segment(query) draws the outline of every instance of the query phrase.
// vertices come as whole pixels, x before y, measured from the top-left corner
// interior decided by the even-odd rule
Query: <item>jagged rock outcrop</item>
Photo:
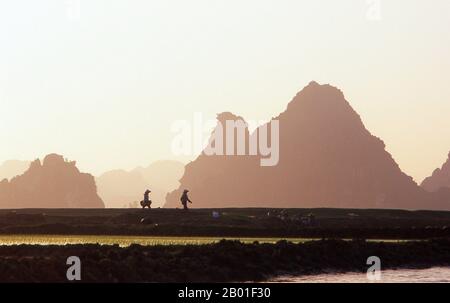
[[[92,175],[80,172],[77,168],[75,162],[68,162],[61,155],[51,154],[44,158],[43,162],[36,160],[31,163],[29,169],[21,175],[15,177],[9,181],[5,179],[0,184],[0,208],[104,208],[103,202],[97,194],[95,181]]]
[[[29,167],[31,162],[27,161],[13,160],[9,160],[4,162],[0,165],[0,180],[6,179],[10,179],[14,177],[23,174]]]
[[[412,178],[403,173],[390,154],[386,151],[383,141],[372,135],[365,127],[359,116],[351,107],[340,90],[334,87],[313,82],[298,93],[288,105],[286,110],[267,124],[258,128],[258,132],[252,133],[252,137],[265,127],[270,131],[272,123],[279,122],[279,162],[273,166],[261,166],[261,153],[254,155],[214,155],[210,156],[203,153],[195,160],[187,165],[179,188],[166,196],[166,207],[180,207],[179,198],[183,189],[189,189],[193,207],[319,207],[428,209],[449,208],[450,199],[441,199],[429,195],[414,182]],[[223,130],[221,119],[243,119],[228,113],[218,116],[218,125],[212,135]],[[250,135],[246,128],[247,152]],[[276,142],[269,132],[269,142]],[[224,139],[229,134],[224,131]]]
[[[437,168],[430,177],[426,178],[421,184],[421,187],[430,192],[436,192],[441,189],[446,188],[450,191],[450,154],[449,152],[448,158],[446,162],[441,168]]]

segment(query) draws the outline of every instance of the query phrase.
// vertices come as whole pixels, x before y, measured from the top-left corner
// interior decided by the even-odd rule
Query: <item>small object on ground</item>
[[[145,217],[141,219],[140,222],[142,224],[153,224],[153,222],[150,218],[146,217]]]
[[[215,218],[219,218],[220,217],[220,213],[217,211],[213,211],[212,213],[212,217]]]
[[[309,213],[309,214],[300,218],[300,220],[303,225],[310,226],[315,225],[315,215],[313,213]]]
[[[278,218],[284,221],[286,221],[289,217],[289,216],[286,209],[282,209],[284,210],[281,210],[278,216]]]

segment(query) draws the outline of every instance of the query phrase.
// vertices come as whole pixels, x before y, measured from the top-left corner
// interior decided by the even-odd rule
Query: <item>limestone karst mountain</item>
[[[152,207],[158,207],[163,206],[166,194],[179,186],[179,181],[184,171],[184,164],[177,161],[164,160],[155,162],[146,167],[139,167],[130,171],[120,170],[115,170],[107,172],[96,178],[98,193],[105,203],[106,207],[113,208],[119,208],[132,206],[134,202],[142,200],[144,191],[148,188],[153,192],[149,195],[152,201]]]
[[[178,189],[168,194],[166,198],[166,207],[180,207],[179,198],[183,189],[189,189],[193,207],[327,207],[431,209],[449,208],[450,200],[428,194],[415,183],[412,178],[403,173],[390,154],[386,151],[383,141],[372,135],[365,127],[359,116],[352,108],[340,90],[334,87],[313,82],[298,93],[288,105],[285,111],[250,136],[254,137],[277,120],[279,125],[279,162],[273,166],[261,166],[261,154],[252,155],[248,152],[250,146],[248,129],[245,129],[246,155],[206,155],[204,151],[198,158],[187,165]],[[224,151],[228,134],[222,126],[221,120],[243,120],[227,112],[218,116],[218,125],[213,132],[212,139],[217,132],[223,132]],[[268,130],[269,142],[276,142]]]
[[[13,178],[9,181],[5,179],[0,182],[0,208],[104,208],[103,202],[97,193],[94,177],[89,174],[81,173],[77,168],[75,162],[68,162],[61,155],[51,154],[44,158],[43,162],[36,160],[31,163],[28,169],[22,174]]]
[[[450,153],[449,153],[447,161],[445,162],[441,168],[437,168],[430,177],[427,178],[422,182],[421,187],[430,192],[435,192],[443,188],[449,188],[450,190]]]
[[[14,177],[23,174],[29,167],[31,162],[27,161],[13,160],[9,160],[4,162],[0,165],[0,180],[7,179],[9,180]]]

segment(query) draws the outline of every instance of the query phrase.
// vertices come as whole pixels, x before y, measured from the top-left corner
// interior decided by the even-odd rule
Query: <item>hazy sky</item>
[[[160,159],[174,159],[170,148],[173,137],[169,126],[177,119],[193,119],[193,112],[201,112],[208,118],[213,118],[217,112],[231,111],[248,119],[268,119],[282,111],[294,95],[312,80],[331,84],[339,87],[373,134],[383,139],[388,149],[404,171],[420,181],[444,162],[450,149],[450,0],[384,0],[378,1],[354,0],[290,0],[161,0],[157,1],[139,0],[15,0],[0,2],[0,162],[9,159],[33,159],[55,151],[77,161],[81,170],[97,174],[113,168],[130,168]]]

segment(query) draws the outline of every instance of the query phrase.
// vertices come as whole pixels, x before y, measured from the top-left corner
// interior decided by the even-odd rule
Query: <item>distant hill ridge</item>
[[[151,163],[148,167],[139,167],[130,171],[122,170],[114,170],[106,172],[96,178],[98,192],[107,207],[111,208],[134,207],[133,202],[137,202],[143,199],[143,193],[148,187],[152,192],[149,196],[153,203],[151,207],[160,207],[164,204],[166,194],[179,186],[179,181],[184,171],[184,164],[178,161],[166,160],[162,160]]]
[[[23,174],[29,167],[31,162],[29,161],[11,160],[10,160],[3,162],[0,166],[0,180],[7,179],[9,180],[14,177]]]
[[[450,153],[449,153],[447,161],[445,162],[441,168],[437,168],[430,177],[427,178],[422,182],[421,187],[430,192],[435,192],[441,189],[446,189],[446,188],[450,189]]]
[[[63,156],[55,154],[50,154],[45,157],[42,163],[39,159],[32,162],[27,170],[22,174],[13,178],[9,181],[6,179],[0,182],[0,208],[104,208],[103,202],[97,194],[96,184],[93,176],[79,171],[76,166],[76,162],[71,162],[64,160]]]

